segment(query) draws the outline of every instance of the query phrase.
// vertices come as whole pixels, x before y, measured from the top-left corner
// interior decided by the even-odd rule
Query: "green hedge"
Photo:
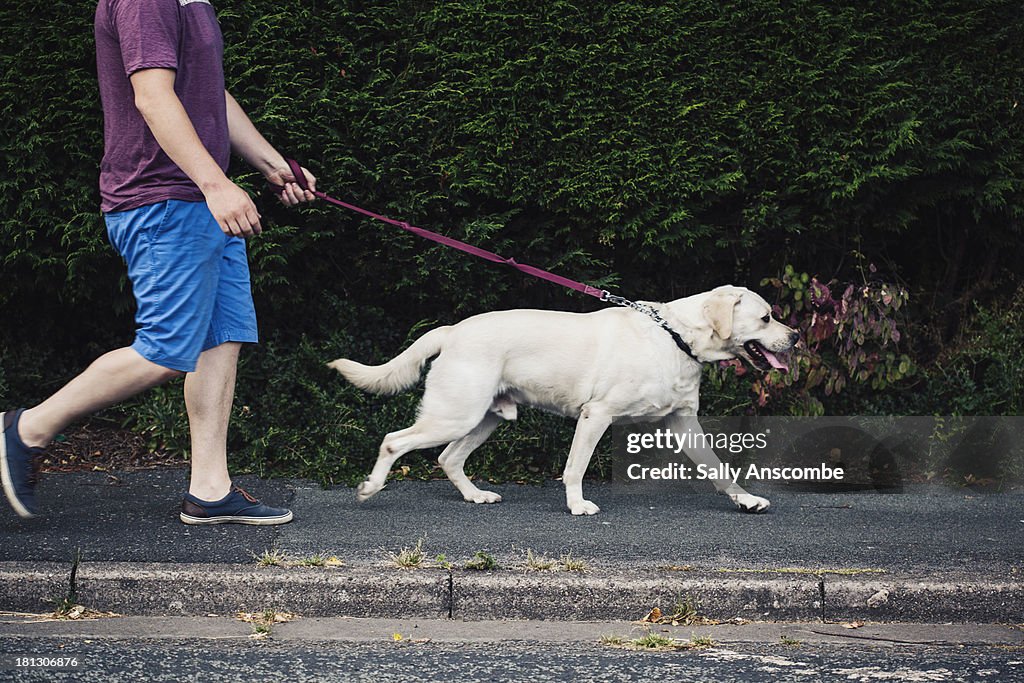
[[[854,266],[869,258],[911,291],[904,351],[924,368],[949,351],[980,301],[993,307],[1018,284],[1024,175],[1022,10],[1019,1],[846,3],[674,2],[348,2],[282,3],[217,1],[226,41],[229,87],[270,140],[313,170],[332,194],[636,298],[670,299],[728,281],[755,286],[789,264],[827,280],[855,278]],[[19,376],[25,348],[53,358],[49,375],[58,375],[131,338],[131,299],[120,262],[106,243],[96,188],[102,129],[93,64],[92,3],[52,0],[1,7],[0,150],[7,171],[0,179],[0,314],[4,315],[0,387],[17,399],[42,390]],[[264,194],[259,200],[270,229],[250,243],[257,300],[263,328],[279,356],[299,358],[334,335],[400,341],[417,320],[449,321],[492,308],[536,306],[588,311],[596,303],[324,205],[290,213]],[[284,409],[273,409],[247,422],[245,444],[280,426]],[[348,301],[346,311],[383,310],[373,330],[358,326],[335,302]],[[369,411],[347,394],[343,398],[353,424],[366,423]],[[238,165],[235,177],[257,192],[260,180]],[[310,443],[314,450],[333,442],[324,429]],[[382,342],[373,353],[388,354],[396,347]]]
[[[1024,173],[1022,166],[1020,4],[1006,2],[914,2],[841,4],[804,2],[773,8],[757,2],[617,3],[294,3],[291,7],[259,0],[217,3],[227,42],[230,87],[270,139],[319,173],[322,187],[355,201],[592,282],[614,282],[636,296],[667,298],[728,279],[749,282],[777,273],[785,261],[828,277],[854,248],[932,280],[911,283],[922,288],[937,284],[935,231],[950,222],[972,236],[971,252],[1019,239]],[[2,154],[8,170],[0,184],[0,233],[8,285],[0,290],[0,304],[48,327],[57,319],[99,327],[130,315],[123,277],[104,239],[95,190],[101,134],[92,52],[91,5],[58,1],[15,4],[0,10],[4,22]],[[268,322],[294,322],[294,305],[325,290],[410,311],[408,318],[457,314],[525,301],[566,306],[565,294],[419,242],[406,234],[324,207],[296,217],[267,204],[274,230],[253,245],[256,275]],[[910,243],[925,251],[900,253]]]

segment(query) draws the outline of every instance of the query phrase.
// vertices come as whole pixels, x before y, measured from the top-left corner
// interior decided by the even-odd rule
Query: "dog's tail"
[[[423,367],[427,360],[439,353],[449,333],[450,326],[435,328],[419,338],[407,349],[387,363],[376,366],[369,366],[347,359],[338,359],[329,363],[328,366],[335,369],[353,384],[369,392],[379,394],[395,394],[412,386],[418,381]]]

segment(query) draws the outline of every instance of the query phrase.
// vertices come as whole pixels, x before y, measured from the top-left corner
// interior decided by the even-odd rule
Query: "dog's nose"
[[[792,331],[789,337],[790,346],[794,346],[798,343],[800,339],[800,334],[796,331]]]

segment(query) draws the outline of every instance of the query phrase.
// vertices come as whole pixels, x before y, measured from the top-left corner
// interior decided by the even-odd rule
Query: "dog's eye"
[[[761,321],[765,323],[769,323],[771,319],[771,314],[767,314],[761,318]]]

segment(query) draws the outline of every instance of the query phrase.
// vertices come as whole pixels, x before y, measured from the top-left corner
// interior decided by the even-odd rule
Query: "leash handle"
[[[296,160],[289,158],[284,158],[295,180],[293,181],[304,191],[310,191],[310,188],[301,166]],[[267,186],[269,190],[276,194],[278,194],[284,190],[284,186],[277,185],[268,181]],[[323,193],[313,190],[314,195],[319,196]]]
[[[303,191],[309,191],[309,186],[307,180],[300,164],[294,159],[287,158],[286,161],[295,179],[295,181]]]

